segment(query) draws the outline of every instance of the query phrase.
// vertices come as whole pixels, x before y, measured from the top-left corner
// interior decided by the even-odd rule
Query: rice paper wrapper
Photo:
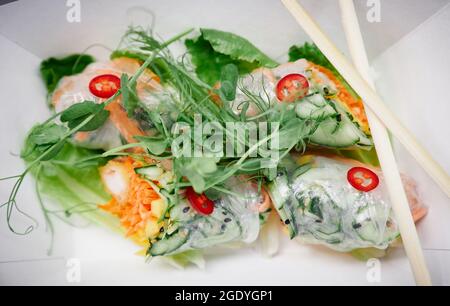
[[[359,249],[369,248],[386,249],[390,243],[400,237],[398,226],[395,220],[382,174],[379,170],[370,168],[379,176],[380,182],[377,188],[369,192],[362,192],[356,189],[348,182],[347,173],[351,168],[361,165],[351,160],[314,156],[307,164],[279,173],[278,177],[270,186],[270,191],[276,207],[292,238],[307,244],[319,244],[340,252],[349,252]],[[419,201],[412,181],[404,179],[405,186],[413,206],[413,212],[419,210],[422,218],[425,210]]]

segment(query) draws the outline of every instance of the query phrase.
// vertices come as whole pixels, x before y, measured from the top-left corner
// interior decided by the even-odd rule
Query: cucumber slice
[[[332,232],[325,229],[319,228],[321,229],[313,230],[309,231],[310,234],[316,239],[327,244],[334,245],[339,244],[343,242],[345,238],[345,233],[340,229],[342,228],[338,227]]]
[[[242,229],[237,219],[230,211],[219,209],[220,210],[214,213],[215,217],[209,218],[206,217],[197,225],[201,227],[201,231],[203,235],[203,238],[195,239],[192,244],[192,247],[201,249],[220,244],[222,244],[237,240],[242,234]],[[226,216],[222,213],[227,212]]]
[[[214,211],[211,215],[205,216],[197,214],[190,206],[187,202],[182,202],[171,208],[169,225],[166,231],[167,236],[154,243],[148,253],[153,256],[168,255],[191,249],[201,249],[238,240],[242,235],[243,231],[238,217],[234,215],[232,211],[221,205],[216,205]],[[189,235],[184,234],[181,238],[179,233],[189,233]]]
[[[377,245],[381,243],[389,242],[384,240],[386,225],[386,212],[381,207],[367,204],[357,209],[357,210],[354,214],[354,219],[352,223],[353,228],[359,237],[364,241]]]
[[[156,165],[153,165],[149,166],[135,169],[135,170],[136,173],[144,176],[148,179],[152,181],[156,181],[158,180],[160,176],[164,174],[164,170],[158,166]]]
[[[269,192],[272,200],[276,209],[282,209],[282,208],[287,200],[290,190],[289,190],[287,173],[283,172],[280,172],[277,176],[274,181],[272,181],[269,185]]]
[[[169,171],[167,171],[158,177],[158,185],[163,189],[167,190],[168,192],[172,192],[174,188],[173,181],[174,183],[174,176],[173,172]]]
[[[226,207],[219,204],[215,208],[213,213],[208,216],[203,216],[190,226],[194,226],[201,234],[194,238],[192,242],[192,247],[201,249],[237,240],[242,235],[242,228],[239,222],[239,218],[230,210]]]
[[[359,139],[358,143],[358,147],[372,147],[373,143],[371,139],[360,129],[359,124],[355,122],[351,119],[353,115],[351,115],[344,110],[341,106],[335,103],[334,105],[336,109],[341,116],[342,121],[346,124],[353,126],[354,132],[358,135]]]
[[[173,191],[174,174],[170,171],[166,171],[158,165],[153,165],[149,166],[135,169],[135,173],[142,175],[146,179],[153,182],[157,182],[159,188],[167,190],[169,193]]]
[[[316,95],[306,98],[302,99],[296,106],[295,110],[298,117],[302,119],[315,119],[333,117],[337,116],[338,114],[334,108],[320,95],[316,93]]]
[[[170,219],[175,223],[185,223],[193,221],[197,215],[192,207],[186,202],[182,202],[172,207],[169,214],[170,214]]]
[[[350,115],[336,103],[330,103],[324,99],[325,102],[315,102],[319,104],[314,104],[307,100],[304,105],[304,109],[301,107],[302,103],[298,105],[296,110],[299,117],[305,119],[310,118],[324,120],[310,138],[310,142],[313,144],[333,148],[350,148],[356,146],[364,148],[371,147],[373,144],[370,138],[361,131],[357,124],[352,121]],[[319,106],[323,104],[319,103],[326,103],[326,106]],[[319,101],[316,97],[315,101]]]
[[[376,245],[379,243],[380,237],[380,232],[376,224],[376,223],[371,220],[365,220],[364,222],[358,223],[354,222],[353,227],[360,238],[365,241],[372,243]]]
[[[335,148],[344,148],[351,147],[357,144],[360,140],[359,134],[355,132],[355,128],[353,124],[349,124],[344,122],[339,123],[336,119],[329,118],[322,122],[310,139],[311,142],[318,145]]]
[[[292,192],[289,186],[288,176],[286,172],[280,172],[275,180],[271,182],[268,186],[268,192],[271,199],[283,223],[287,226],[289,233],[290,239],[294,238],[297,234],[297,230],[295,222],[295,216],[292,211]]]
[[[322,96],[324,95],[319,94],[315,94],[306,98],[310,103],[311,103],[318,107],[322,107],[328,105],[328,104],[327,100]]]
[[[185,229],[181,229],[174,234],[161,240],[159,240],[152,244],[148,251],[149,255],[154,256],[159,256],[166,255],[172,253],[182,246],[182,245],[186,243],[190,235],[189,230]]]
[[[180,223],[176,222],[171,224],[170,224],[167,229],[166,232],[169,235],[171,235],[175,233],[180,227]]]

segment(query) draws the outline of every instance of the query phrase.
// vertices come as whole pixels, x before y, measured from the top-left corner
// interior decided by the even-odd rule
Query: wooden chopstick
[[[431,279],[426,264],[420,242],[409,207],[407,198],[398,169],[393,150],[390,141],[388,133],[385,127],[370,109],[366,109],[366,111],[372,135],[380,162],[386,184],[387,189],[389,193],[392,205],[401,233],[406,253],[409,259],[417,285],[426,286],[431,285]],[[340,0],[341,18],[350,52],[354,63],[359,72],[375,91],[374,84],[370,77],[369,71],[370,67],[365,48],[354,5],[353,0]]]
[[[353,88],[363,99],[367,108],[371,109],[378,118],[405,147],[424,169],[428,173],[450,199],[450,177],[436,161],[431,156],[427,151],[403,125],[398,119],[385,105],[379,96],[362,77],[353,66],[324,33],[312,18],[296,0],[281,0],[303,29],[310,37],[318,47],[342,75]]]

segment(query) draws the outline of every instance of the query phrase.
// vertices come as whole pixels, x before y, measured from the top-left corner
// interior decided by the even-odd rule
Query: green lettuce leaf
[[[305,59],[314,63],[322,66],[332,71],[333,72],[339,74],[335,68],[315,44],[306,42],[304,45],[298,46],[292,46],[289,50],[289,61],[292,62],[301,59]]]
[[[147,56],[144,54],[139,53],[130,51],[128,50],[115,50],[111,53],[110,58],[112,60],[123,57],[139,60],[137,61],[145,61],[148,56]]]
[[[380,164],[377,153],[375,147],[374,147],[369,151],[360,149],[352,150],[334,150],[334,152],[332,153],[339,155],[343,157],[352,159],[357,160],[365,164],[377,167],[381,166],[380,165]]]
[[[382,258],[387,256],[389,252],[389,248],[385,250],[373,248],[368,248],[364,249],[356,249],[349,253],[358,260],[366,262],[371,259],[376,258]]]
[[[98,171],[98,167],[107,161],[104,159],[97,159],[75,165],[71,164],[88,158],[96,155],[100,152],[98,152],[77,147],[67,142],[62,150],[51,161],[43,162],[38,166],[33,169],[32,173],[36,180],[37,189],[42,198],[58,205],[67,217],[75,213],[80,215],[89,221],[99,225],[106,226],[116,231],[120,231],[120,226],[118,220],[114,217],[98,208],[98,204],[103,204],[109,201],[110,197],[105,191]],[[30,156],[24,156],[24,160],[29,164],[34,159]]]
[[[230,64],[234,64],[238,69],[240,74],[246,74],[260,67],[267,67],[272,68],[278,66],[278,63],[273,60],[263,53],[246,39],[234,34],[217,30],[209,29],[201,29],[201,35],[195,39],[189,39],[184,42],[195,66],[198,77],[208,84],[213,85],[220,80],[222,68]]]
[[[41,63],[40,68],[40,74],[47,88],[48,94],[51,94],[56,88],[58,83],[64,76],[68,76],[77,74],[82,72],[87,66],[95,61],[93,57],[89,55],[81,54],[75,54],[62,58],[56,58],[52,57],[45,60]]]
[[[176,268],[181,270],[186,268],[187,267],[192,264],[201,269],[205,269],[205,260],[200,250],[192,250],[169,256],[161,257],[161,259],[170,265]]]

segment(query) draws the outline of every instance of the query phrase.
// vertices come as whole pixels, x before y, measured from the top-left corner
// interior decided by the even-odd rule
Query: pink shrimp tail
[[[411,178],[407,176],[402,174],[402,179],[405,190],[408,200],[414,221],[416,223],[422,219],[426,216],[428,212],[428,208],[424,205],[419,196],[417,190],[417,185],[415,181]]]

